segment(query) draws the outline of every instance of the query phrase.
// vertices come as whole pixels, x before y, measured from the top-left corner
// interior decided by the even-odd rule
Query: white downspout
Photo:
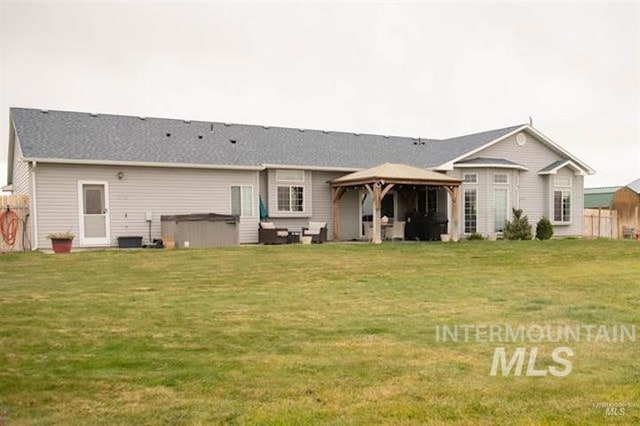
[[[37,205],[37,199],[36,192],[37,194],[36,175],[36,170],[37,162],[33,160],[31,168],[32,197],[31,203],[32,205],[31,212],[33,233],[32,250],[37,250],[38,248],[39,232],[38,234]]]

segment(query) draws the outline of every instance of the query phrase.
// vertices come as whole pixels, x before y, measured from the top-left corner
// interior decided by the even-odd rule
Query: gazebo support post
[[[373,206],[372,243],[377,244],[381,244],[381,219],[380,215],[381,207],[381,182],[375,182],[373,186],[374,187]]]
[[[332,190],[332,205],[333,227],[333,231],[332,240],[337,241],[340,239],[340,200],[344,192],[345,187],[333,187]]]
[[[374,185],[373,212],[373,235],[372,242],[375,244],[380,244],[382,241],[381,216],[381,209],[382,201],[384,197],[396,184],[388,184],[382,189],[383,182],[376,182]]]
[[[450,186],[445,188],[449,194],[452,202],[451,207],[451,215],[452,213],[450,232],[452,241],[459,241],[460,230],[459,223],[461,213],[460,210],[460,190],[459,186]]]

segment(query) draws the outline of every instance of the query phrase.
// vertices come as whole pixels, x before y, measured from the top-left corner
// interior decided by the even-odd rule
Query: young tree
[[[538,222],[536,228],[536,239],[541,240],[546,240],[550,239],[553,235],[553,228],[551,222],[547,218],[543,216]]]
[[[504,235],[505,239],[510,240],[532,240],[532,228],[528,221],[527,215],[522,216],[522,210],[513,208],[512,210],[513,214],[513,220],[509,221],[505,224]]]

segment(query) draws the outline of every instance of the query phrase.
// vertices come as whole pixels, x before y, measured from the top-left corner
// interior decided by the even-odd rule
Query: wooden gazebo
[[[459,187],[462,181],[442,173],[403,164],[386,163],[375,167],[352,173],[330,181],[332,192],[333,240],[338,240],[340,236],[339,202],[346,189],[366,189],[373,200],[373,225],[372,242],[378,244],[382,242],[381,219],[380,214],[383,199],[388,192],[395,188],[399,190],[404,188],[413,189],[420,186],[433,186],[445,188],[451,197],[452,216],[450,232],[453,238],[457,237],[459,230],[460,205],[459,196]]]

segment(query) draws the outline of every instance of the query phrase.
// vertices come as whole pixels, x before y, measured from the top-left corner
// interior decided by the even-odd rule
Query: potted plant
[[[71,233],[68,232],[64,233],[56,233],[46,236],[51,240],[54,253],[69,253],[72,247],[72,243],[75,236]]]

